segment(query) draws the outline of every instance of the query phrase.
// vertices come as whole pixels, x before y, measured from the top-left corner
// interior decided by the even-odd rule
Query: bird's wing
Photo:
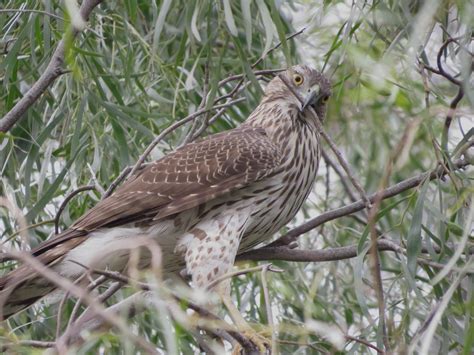
[[[281,167],[282,155],[279,149],[274,145],[261,128],[242,127],[233,130],[214,135],[197,142],[188,144],[147,166],[134,177],[117,189],[115,193],[97,204],[73,224],[70,229],[83,233],[59,235],[40,245],[33,251],[33,255],[38,255],[59,244],[76,237],[82,237],[86,234],[99,228],[123,225],[127,223],[157,220],[197,206],[228,192],[241,188],[253,182],[274,174]]]

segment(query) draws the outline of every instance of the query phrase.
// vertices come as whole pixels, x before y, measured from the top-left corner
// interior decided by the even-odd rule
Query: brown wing
[[[230,191],[235,190],[268,176],[278,171],[282,157],[279,150],[266,135],[263,129],[247,127],[242,127],[211,136],[203,140],[186,145],[148,166],[119,188],[114,194],[100,202],[72,225],[70,229],[83,233],[78,234],[60,235],[42,244],[32,252],[37,256],[50,248],[72,238],[79,237],[84,238],[84,234],[103,227],[112,227],[134,222],[141,222],[160,219],[194,207]]]

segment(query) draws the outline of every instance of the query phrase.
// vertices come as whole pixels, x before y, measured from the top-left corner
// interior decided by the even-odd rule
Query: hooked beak
[[[307,107],[316,103],[322,98],[323,94],[322,94],[318,85],[314,86],[316,87],[311,88],[304,99],[304,101],[300,109],[300,112],[303,112]]]

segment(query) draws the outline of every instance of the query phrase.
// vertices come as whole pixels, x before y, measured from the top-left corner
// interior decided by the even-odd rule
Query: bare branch
[[[359,200],[350,204],[324,213],[291,230],[285,235],[268,245],[268,247],[275,247],[289,244],[297,239],[297,237],[327,222],[341,217],[346,216],[364,209],[367,206],[363,200]],[[426,172],[402,181],[383,190],[367,196],[372,203],[378,198],[385,199],[395,196],[405,191],[418,186],[426,179],[434,180],[443,176],[447,173],[443,167],[439,167],[431,171]],[[453,163],[453,169],[458,170],[473,164],[465,160],[460,159]]]
[[[355,337],[347,335],[346,334],[346,339],[349,341],[354,341],[364,345],[373,349],[379,354],[384,354],[385,352],[379,348],[375,346],[369,342],[365,340]]]
[[[257,249],[238,255],[236,260],[240,261],[245,260],[264,261],[278,260],[300,262],[323,262],[343,260],[353,258],[358,255],[359,245],[348,246],[322,249],[318,250],[314,250],[292,249],[287,246],[269,247],[264,247]],[[406,250],[396,242],[384,238],[377,240],[377,251],[391,251],[406,255]],[[442,268],[444,265],[419,258],[418,263],[423,264],[437,268]],[[429,248],[423,245],[421,253],[429,253]],[[435,252],[440,252],[440,248],[434,248]],[[470,250],[469,255],[473,254],[474,250]],[[460,271],[456,267],[453,271]]]
[[[258,261],[265,260],[280,260],[302,262],[320,262],[342,260],[356,257],[358,254],[358,248],[357,244],[352,246],[348,246],[317,250],[313,250],[291,249],[285,246],[268,247],[264,247],[241,254],[237,256],[237,260],[254,260]],[[377,242],[378,250],[383,251],[387,250],[392,251],[399,251],[394,249],[394,245],[392,243],[388,243],[383,239]]]
[[[86,191],[93,190],[96,188],[95,185],[87,185],[78,188],[67,195],[61,204],[57,212],[54,220],[55,228],[55,233],[58,234],[59,232],[59,223],[60,217],[63,211],[72,198],[81,192]]]

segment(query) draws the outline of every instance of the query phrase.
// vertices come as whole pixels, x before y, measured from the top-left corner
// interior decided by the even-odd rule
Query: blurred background
[[[212,108],[215,97],[231,93],[237,82],[219,83],[230,75],[244,74],[245,88],[231,97],[244,99],[216,115],[217,109],[179,127],[153,148],[149,160],[157,159],[200,132],[202,136],[232,128],[243,122],[260,100],[270,75],[258,75],[257,70],[284,68],[302,62],[325,72],[334,87],[324,125],[368,193],[429,171],[441,163],[453,168],[462,156],[472,165],[383,201],[375,218],[378,235],[399,244],[404,252],[380,252],[385,311],[385,328],[380,320],[378,302],[367,253],[370,239],[366,213],[336,219],[308,232],[297,240],[301,249],[319,249],[358,245],[358,256],[348,260],[302,263],[279,261],[272,263],[286,272],[267,274],[278,351],[282,353],[376,353],[382,349],[396,352],[472,353],[474,340],[473,249],[473,154],[474,116],[473,43],[474,5],[470,0],[446,1],[359,1],[187,0],[141,1],[104,1],[92,11],[86,30],[75,39],[66,37],[65,73],[58,78],[8,133],[0,133],[0,239],[4,246],[29,249],[53,234],[56,213],[67,195],[82,186],[92,187],[71,199],[60,216],[59,229],[64,229],[96,203],[123,169],[134,164],[153,139],[172,124],[202,108]],[[59,41],[69,29],[78,11],[73,2],[5,0],[0,11],[0,117],[7,113],[45,70]],[[153,307],[127,321],[131,330],[167,353],[199,353],[199,345],[185,321],[159,314]],[[322,160],[316,187],[302,210],[283,233],[324,212],[347,204],[360,197],[345,176]],[[53,341],[62,328],[57,326],[58,305],[33,307],[0,325],[0,342],[17,342],[17,351],[26,353],[32,349],[19,340]],[[233,278],[232,293],[245,318],[265,328],[269,321],[259,272]],[[120,333],[89,334],[77,353],[130,353],[136,350]],[[74,299],[63,306],[63,328],[74,307]],[[128,296],[133,290],[125,288],[108,301],[110,305]],[[438,61],[454,82],[439,74]],[[239,268],[254,266],[255,262],[241,262]],[[452,107],[461,89],[463,98]],[[451,124],[446,128],[447,116],[452,116]]]

